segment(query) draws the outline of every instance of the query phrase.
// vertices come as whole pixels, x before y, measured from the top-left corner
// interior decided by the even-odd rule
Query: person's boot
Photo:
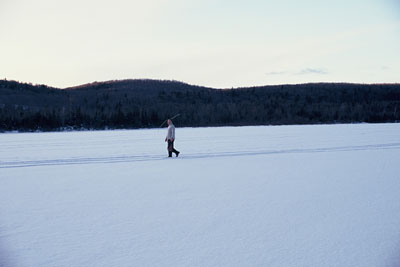
[[[179,151],[174,152],[176,153],[176,157],[178,157],[180,153]]]
[[[169,151],[168,154],[169,154],[168,157],[172,157],[172,151]]]

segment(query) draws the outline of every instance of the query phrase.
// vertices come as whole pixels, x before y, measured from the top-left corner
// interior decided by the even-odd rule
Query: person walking
[[[168,147],[167,145],[168,151],[168,157],[172,157],[172,153],[175,153],[177,158],[180,152],[178,151],[174,148],[175,134],[175,127],[171,119],[168,119],[168,128],[167,135],[165,139],[165,142],[168,142]]]

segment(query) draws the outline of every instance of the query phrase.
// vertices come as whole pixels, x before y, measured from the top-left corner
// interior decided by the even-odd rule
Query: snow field
[[[369,266],[400,266],[400,165],[400,124],[357,124],[351,125],[198,128],[177,128],[176,146],[182,153],[179,158],[166,159],[165,130],[6,134],[0,135],[2,146],[0,150],[0,263],[4,266]]]

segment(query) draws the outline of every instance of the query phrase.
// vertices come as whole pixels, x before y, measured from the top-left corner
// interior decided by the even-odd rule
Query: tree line
[[[228,89],[216,89],[191,85],[175,81],[145,80],[125,80],[93,83],[65,89],[54,88],[43,85],[35,85],[13,81],[0,80],[0,131],[34,131],[38,130],[47,131],[70,129],[105,129],[157,127],[167,118],[177,113],[181,114],[176,124],[180,126],[230,126],[345,123],[372,122],[400,122],[400,84],[360,84],[338,83],[316,83],[292,85],[283,85]]]

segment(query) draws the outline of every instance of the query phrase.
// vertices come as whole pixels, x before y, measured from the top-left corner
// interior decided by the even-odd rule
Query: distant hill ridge
[[[187,84],[183,82],[168,80],[134,79],[136,80],[117,80],[91,83],[62,89],[41,85],[35,85],[14,81],[0,80],[0,131],[15,130],[27,131],[38,130],[89,129],[158,127],[164,119],[178,113],[182,114],[176,124],[183,126],[261,125],[368,122],[393,122],[400,121],[400,84],[363,84],[341,83],[317,83],[258,86],[232,89],[217,89]]]
[[[202,86],[190,85],[190,84],[174,80],[165,80],[143,79],[125,79],[123,80],[114,80],[98,82],[97,81],[90,83],[65,88],[65,90],[73,89],[102,88],[106,87],[111,88],[122,88],[126,89],[127,88],[144,89],[165,87],[171,89],[171,88],[176,89],[199,88],[207,88]]]

